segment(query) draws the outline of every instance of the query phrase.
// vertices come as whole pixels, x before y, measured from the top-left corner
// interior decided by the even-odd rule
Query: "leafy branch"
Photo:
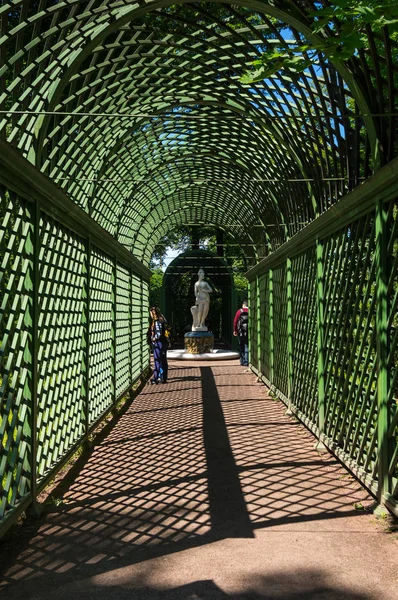
[[[319,34],[319,41],[308,41],[303,44],[298,44],[288,49],[282,44],[262,53],[261,57],[253,62],[254,70],[246,73],[241,77],[241,82],[245,84],[251,84],[265,79],[283,69],[299,72],[303,71],[316,61],[320,52],[331,61],[349,59],[360,49],[368,47],[368,31],[370,27],[373,33],[381,31],[384,27],[388,26],[392,37],[398,36],[398,4],[396,0],[332,0],[330,5],[309,13],[313,20],[311,28],[314,34]]]

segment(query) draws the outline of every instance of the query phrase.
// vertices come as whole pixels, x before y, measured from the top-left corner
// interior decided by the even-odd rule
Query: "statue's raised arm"
[[[194,283],[195,302],[195,306],[191,308],[191,310],[193,317],[193,323],[192,330],[207,331],[207,327],[205,325],[205,321],[209,310],[210,298],[209,294],[213,292],[211,287],[204,279],[204,270],[199,268],[198,275],[198,281]]]

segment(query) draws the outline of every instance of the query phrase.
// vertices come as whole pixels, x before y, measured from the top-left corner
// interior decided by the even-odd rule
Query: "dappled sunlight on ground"
[[[388,561],[394,542],[374,523],[370,514],[357,508],[372,506],[374,500],[330,454],[319,455],[313,448],[315,439],[294,417],[285,416],[284,406],[270,397],[265,387],[234,361],[214,365],[171,363],[169,384],[156,386],[146,385],[107,436],[77,462],[64,481],[52,493],[53,500],[46,508],[48,514],[38,522],[29,521],[14,541],[10,537],[2,544],[3,572],[0,590],[5,587],[8,597],[48,598],[62,585],[61,597],[127,598],[133,589],[135,598],[237,599],[252,598],[379,598],[377,560],[387,555],[384,589],[388,591]],[[340,573],[341,560],[351,562],[348,575]],[[362,567],[353,557],[358,548],[362,554]],[[283,564],[285,576],[283,586],[277,576]],[[366,594],[362,582],[369,581]]]

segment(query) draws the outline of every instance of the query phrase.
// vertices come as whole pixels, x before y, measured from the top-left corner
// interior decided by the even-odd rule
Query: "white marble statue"
[[[209,294],[213,292],[212,288],[210,286],[204,279],[204,270],[199,268],[198,275],[198,281],[194,283],[195,305],[191,309],[193,320],[192,331],[208,331],[208,329],[205,325],[205,321],[209,310],[210,298]]]

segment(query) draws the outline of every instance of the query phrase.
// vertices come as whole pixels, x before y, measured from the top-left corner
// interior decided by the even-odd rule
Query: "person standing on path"
[[[242,304],[242,308],[237,311],[235,315],[234,322],[234,330],[233,334],[238,337],[239,343],[240,360],[240,364],[244,366],[248,366],[248,303],[245,299]]]
[[[168,375],[167,349],[169,344],[166,335],[166,321],[158,307],[154,306],[150,310],[151,323],[150,328],[150,338],[153,350],[154,362],[154,368],[153,377],[151,380],[151,384],[166,383]]]

